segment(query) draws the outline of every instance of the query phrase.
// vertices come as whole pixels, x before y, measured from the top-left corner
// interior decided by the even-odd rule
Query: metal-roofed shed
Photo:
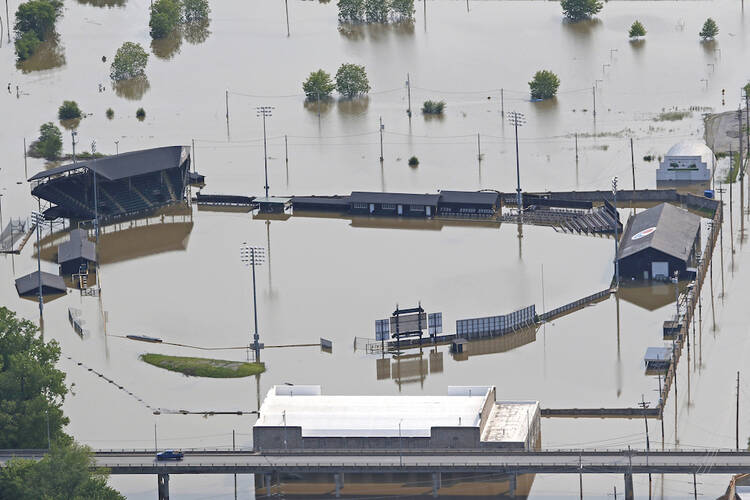
[[[360,192],[356,191],[351,193],[350,200],[350,213],[389,216],[422,217],[433,217],[436,213],[440,198],[440,194],[387,193],[383,192]]]
[[[624,279],[656,279],[663,280],[672,277],[676,270],[682,279],[687,276],[689,271],[697,266],[697,259],[700,248],[700,233],[701,217],[665,202],[629,218],[621,239],[617,257],[619,264],[620,277]]]
[[[500,194],[496,192],[486,191],[445,191],[440,191],[439,210],[440,215],[447,216],[492,216],[499,210],[501,202]]]
[[[86,264],[96,262],[96,251],[95,244],[88,239],[87,231],[81,229],[75,229],[70,232],[69,241],[63,243],[58,246],[58,255],[57,260],[60,267],[61,274],[72,274],[78,272],[82,264]]]
[[[40,280],[39,272],[34,272],[21,277],[15,280],[15,287],[20,297],[33,297],[38,295],[38,291]],[[41,278],[42,296],[51,295],[63,294],[67,292],[66,284],[61,276],[41,271]]]

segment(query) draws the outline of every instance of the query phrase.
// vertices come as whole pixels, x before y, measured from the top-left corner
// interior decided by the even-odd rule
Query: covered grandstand
[[[123,153],[94,160],[88,160],[60,166],[39,173],[28,179],[32,184],[32,195],[52,203],[44,212],[47,219],[62,217],[79,220],[92,219],[96,216],[103,219],[149,212],[156,208],[186,200],[191,160],[189,146],[168,146],[157,148]]]

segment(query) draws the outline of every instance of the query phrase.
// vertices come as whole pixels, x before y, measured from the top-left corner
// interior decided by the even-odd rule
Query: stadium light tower
[[[264,248],[260,247],[254,247],[245,242],[240,245],[240,256],[241,260],[247,267],[251,267],[252,271],[253,295],[254,328],[253,343],[253,348],[255,352],[255,361],[260,363],[260,350],[258,328],[256,291],[255,272],[255,266],[262,264],[265,259]]]
[[[510,111],[508,119],[510,124],[514,126],[515,134],[516,163],[517,177],[517,203],[519,214],[522,213],[523,208],[522,201],[522,194],[520,184],[520,169],[519,156],[518,133],[518,127],[523,126],[526,122],[524,115],[522,113],[515,111]]]
[[[618,225],[617,202],[617,186],[618,178],[616,175],[612,180],[613,206],[615,211],[614,218],[615,252],[614,259],[615,275],[615,279],[616,287],[619,287],[619,271],[618,248]]]
[[[263,123],[263,133],[264,155],[264,161],[265,183],[264,190],[265,188],[265,197],[268,198],[269,194],[269,190],[267,168],[267,161],[268,157],[267,152],[266,125],[266,117],[272,116],[272,112],[275,107],[267,106],[261,106],[256,108],[257,116],[262,117]]]
[[[32,211],[31,218],[36,227],[37,249],[37,263],[38,267],[37,271],[38,275],[38,297],[40,317],[41,318],[43,314],[43,294],[42,287],[40,255],[41,254],[40,237],[41,226],[44,221],[44,217],[40,212]]]

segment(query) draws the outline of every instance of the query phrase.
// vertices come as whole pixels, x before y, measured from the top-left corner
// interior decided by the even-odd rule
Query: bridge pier
[[[625,481],[625,500],[634,500],[634,495],[633,480],[632,473],[625,473],[624,477]]]
[[[515,498],[516,491],[517,485],[517,473],[516,475],[515,473],[510,476],[509,481],[509,495],[511,498]]]
[[[439,493],[438,494],[440,487],[441,489],[441,473],[439,472],[432,473],[433,496],[435,498],[437,498]]]
[[[272,479],[272,475],[267,473],[263,474],[263,478],[264,484],[266,488],[266,494],[269,498],[271,495]]]
[[[340,491],[344,484],[344,474],[342,473],[336,473],[335,475],[334,473],[335,489],[335,497],[340,499],[341,493]]]
[[[157,478],[158,494],[158,500],[169,500],[169,474],[158,474]]]

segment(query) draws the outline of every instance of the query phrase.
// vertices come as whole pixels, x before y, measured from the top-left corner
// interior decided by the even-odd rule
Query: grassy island
[[[265,365],[262,363],[235,361],[212,359],[205,358],[172,356],[151,353],[141,355],[140,359],[145,362],[157,367],[191,376],[218,378],[236,378],[249,376],[258,374],[265,371]]]

